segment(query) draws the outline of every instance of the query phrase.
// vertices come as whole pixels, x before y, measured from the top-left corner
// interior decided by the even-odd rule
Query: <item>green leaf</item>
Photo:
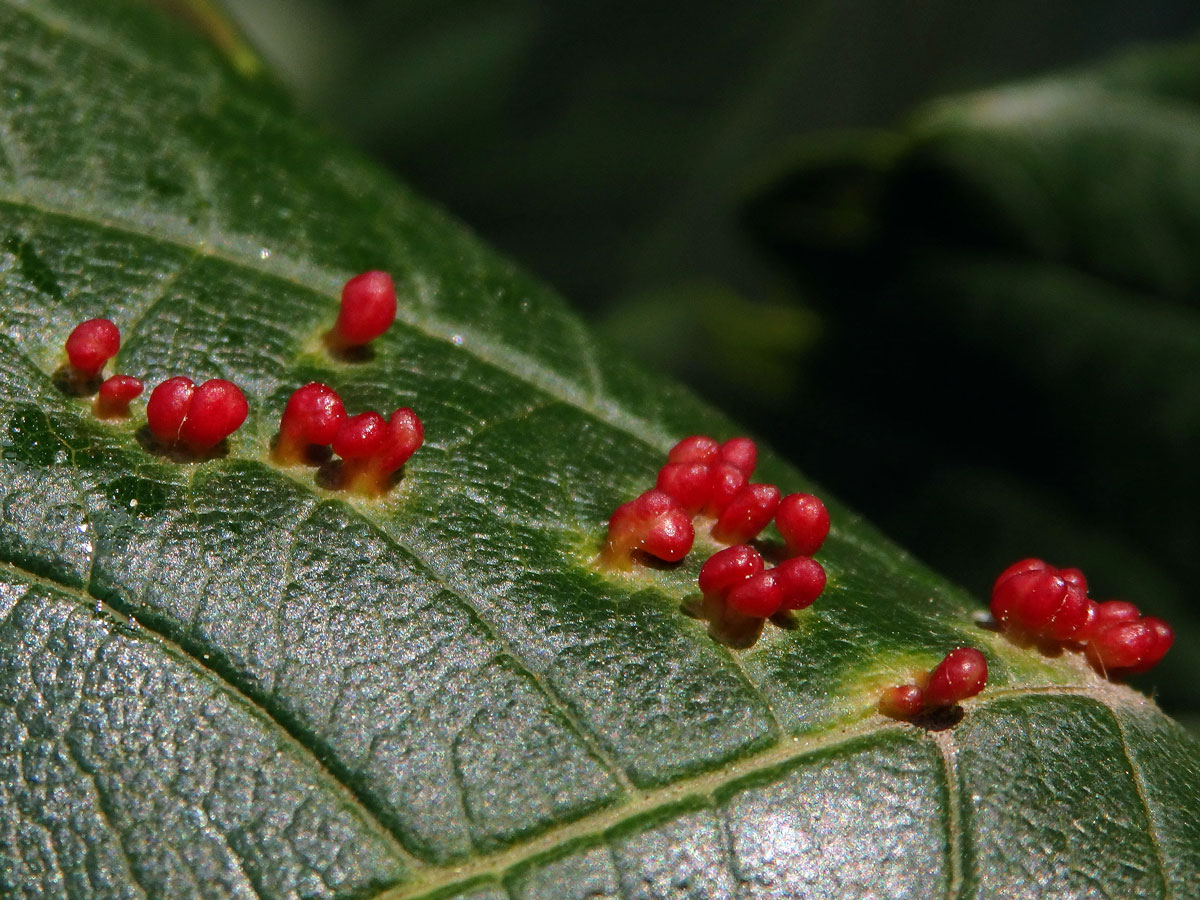
[[[1073,653],[1048,658],[977,624],[977,603],[903,554],[838,503],[824,561],[831,583],[819,604],[741,650],[722,645],[685,612],[701,554],[681,566],[611,576],[593,566],[609,510],[648,483],[670,442],[691,431],[732,434],[733,426],[680,390],[629,366],[589,338],[562,302],[352,152],[303,125],[273,88],[239,72],[194,37],[137,4],[0,0],[0,294],[0,768],[0,895],[23,897],[291,897],[486,898],[1028,895],[1052,884],[1059,896],[1190,896],[1200,889],[1200,748],[1140,694],[1100,679]],[[62,393],[54,378],[65,334],[83,317],[111,315],[126,337],[116,367],[154,382],[170,374],[234,378],[251,398],[251,419],[213,459],[179,460],[156,453],[139,423],[98,422],[87,399]],[[415,406],[429,439],[388,497],[370,502],[325,489],[310,469],[276,467],[268,451],[287,394],[312,378],[335,384],[353,409]],[[968,643],[989,655],[990,686],[957,723],[933,732],[875,714],[877,692]],[[334,360],[321,347],[345,277],[373,265],[392,270],[403,296],[398,322],[363,361]],[[812,485],[767,452],[762,475],[792,492]]]

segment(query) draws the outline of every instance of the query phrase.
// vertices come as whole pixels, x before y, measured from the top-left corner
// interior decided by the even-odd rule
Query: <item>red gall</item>
[[[382,271],[368,271],[348,280],[342,290],[339,314],[330,337],[335,347],[342,349],[363,346],[385,333],[395,319],[397,307],[395,287],[391,275]]]
[[[774,568],[781,584],[781,609],[794,611],[804,609],[812,605],[824,590],[827,582],[827,575],[822,565],[814,559],[807,557],[793,557],[782,562]]]
[[[711,468],[708,464],[680,462],[666,464],[659,471],[655,487],[676,499],[689,514],[694,516],[707,504],[712,494],[713,480]]]
[[[931,673],[924,689],[926,707],[931,708],[948,707],[980,693],[986,685],[988,670],[986,658],[975,648],[959,648],[949,652]]]
[[[112,375],[100,385],[94,405],[95,414],[101,418],[122,418],[129,416],[129,404],[143,393],[144,387],[142,380],[126,375]]]
[[[694,435],[679,441],[668,453],[668,463],[696,463],[706,465],[710,465],[717,461],[720,451],[720,445],[710,437],[702,435]]]
[[[1027,559],[1018,562],[1001,573],[994,584],[990,606],[993,617],[1005,627],[1039,637],[1059,641],[1075,639],[1088,624],[1090,614],[1085,581],[1077,569],[1059,570],[1041,560]]]
[[[281,419],[279,433],[273,452],[276,461],[288,465],[301,463],[307,459],[310,448],[317,446],[329,446],[346,416],[344,404],[335,390],[321,382],[311,382],[294,391],[287,402]]]
[[[705,516],[719,517],[732,500],[747,485],[747,475],[736,467],[725,463],[719,463],[711,467],[712,478],[709,498],[702,512]]]
[[[747,545],[738,545],[716,552],[705,561],[700,570],[698,577],[698,584],[701,592],[706,598],[724,600],[730,590],[742,582],[764,571],[764,562],[760,552]]]
[[[783,601],[783,584],[778,572],[774,569],[768,569],[733,586],[726,595],[727,607],[744,616],[755,618],[769,618],[780,611]]]
[[[386,492],[391,485],[394,476],[423,444],[424,436],[423,424],[411,408],[396,409],[386,421],[378,412],[368,412],[347,418],[339,428],[332,443],[333,451],[343,459],[342,472],[342,485],[365,496],[377,496]]]
[[[793,493],[782,498],[775,514],[775,526],[783,538],[789,556],[813,556],[822,546],[830,530],[830,518],[824,503],[814,495],[802,493]]]
[[[720,445],[718,456],[719,462],[732,466],[738,469],[748,478],[752,476],[756,466],[757,458],[757,448],[755,442],[747,437],[734,437]]]
[[[690,550],[695,538],[690,516],[670,495],[658,490],[650,490],[617,508],[610,518],[607,541],[601,555],[601,563],[610,568],[625,570],[632,568],[633,553],[640,552],[667,562],[677,562],[685,557]]]
[[[64,344],[71,367],[87,379],[96,377],[110,358],[116,355],[120,347],[120,334],[116,325],[108,319],[98,318],[82,322],[73,329]]]
[[[901,719],[910,719],[916,717],[924,710],[925,704],[924,692],[916,684],[905,684],[886,689],[881,696],[879,702],[879,709],[881,713],[892,718]]]
[[[732,497],[721,512],[712,530],[712,536],[718,541],[731,544],[741,544],[757,536],[772,520],[780,501],[780,490],[773,484],[751,484],[745,486]]]
[[[237,430],[248,416],[248,404],[242,391],[233,383],[223,379],[212,379],[197,386],[187,377],[177,376],[164,381],[153,390],[147,404],[147,425],[156,438],[167,443],[178,443],[195,452],[209,451]]]
[[[1120,676],[1144,672],[1156,665],[1165,655],[1173,643],[1174,637],[1173,630],[1166,622],[1155,617],[1147,616],[1131,621],[1116,621],[1098,630],[1090,639],[1087,649],[1089,658],[1103,673]]]

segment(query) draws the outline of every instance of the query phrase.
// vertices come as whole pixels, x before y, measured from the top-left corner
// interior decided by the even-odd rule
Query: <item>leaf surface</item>
[[[591,340],[562,302],[352,152],[305,126],[271,85],[238,73],[198,40],[136,4],[0,0],[0,442],[0,767],[0,895],[22,897],[356,897],[421,898],[1014,896],[1051,877],[1062,895],[1185,897],[1200,889],[1200,751],[1144,697],[1101,680],[1073,654],[1045,658],[977,625],[975,601],[926,570],[837,503],[824,561],[831,585],[817,606],[744,648],[725,647],[684,611],[700,561],[612,576],[592,565],[611,508],[647,486],[669,444],[691,431],[733,434],[733,426],[680,390],[633,368]],[[248,392],[251,419],[213,459],[181,460],[156,452],[140,422],[103,423],[55,381],[63,339],[76,321],[110,315],[125,335],[117,368],[155,382],[172,374],[233,379]],[[392,493],[374,502],[325,489],[312,468],[275,466],[269,447],[288,394],[314,378],[335,385],[352,409],[416,407],[428,439]],[[989,655],[991,686],[957,725],[934,733],[875,714],[878,692],[968,643]],[[333,360],[321,346],[345,278],[370,266],[393,271],[403,299],[398,322],[362,361]],[[768,452],[761,475],[792,492],[812,485]]]

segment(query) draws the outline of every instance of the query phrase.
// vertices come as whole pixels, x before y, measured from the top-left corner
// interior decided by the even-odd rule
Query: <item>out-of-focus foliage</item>
[[[1157,678],[1168,701],[1194,708],[1200,695],[1197,679],[1195,585],[1200,577],[1200,468],[1200,43],[1133,52],[1103,66],[943,100],[922,108],[900,132],[848,141],[837,154],[808,152],[754,205],[750,216],[760,237],[783,257],[828,311],[831,336],[815,379],[835,410],[842,395],[862,404],[860,420],[877,429],[875,446],[864,446],[843,418],[829,428],[824,463],[879,473],[856,490],[887,492],[891,478],[905,485],[884,517],[895,530],[938,535],[921,544],[924,555],[970,577],[972,561],[995,572],[1013,554],[1042,554],[1085,567],[1099,591],[1131,598],[1177,623],[1181,647]],[[888,447],[887,459],[872,467],[880,445]]]

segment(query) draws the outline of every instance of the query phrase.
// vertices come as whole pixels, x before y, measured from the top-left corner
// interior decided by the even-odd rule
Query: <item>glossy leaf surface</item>
[[[685,611],[708,538],[681,567],[610,576],[593,567],[609,511],[649,484],[669,444],[687,432],[736,433],[727,420],[596,346],[558,299],[360,158],[298,121],[272,87],[238,72],[195,38],[137,5],[0,1],[0,414],[0,835],[0,895],[23,897],[337,897],[440,898],[1014,896],[1049,884],[1058,896],[1186,896],[1200,890],[1200,751],[1141,695],[1103,682],[1073,654],[1051,659],[977,625],[978,603],[921,567],[836,503],[824,561],[831,584],[818,604],[745,647],[726,647]],[[139,404],[128,422],[101,422],[55,378],[64,337],[77,320],[109,315],[125,334],[117,368],[153,383],[175,374],[236,380],[251,402],[250,421],[209,459],[162,454],[144,434]],[[336,386],[352,411],[413,406],[425,420],[427,442],[387,497],[365,501],[327,488],[314,468],[275,466],[269,447],[290,390],[315,378]],[[963,644],[988,654],[992,683],[954,727],[931,732],[876,715],[877,694]],[[321,344],[345,278],[369,267],[392,271],[402,297],[399,322],[360,360],[332,359]],[[812,486],[768,452],[760,472],[790,492]]]

